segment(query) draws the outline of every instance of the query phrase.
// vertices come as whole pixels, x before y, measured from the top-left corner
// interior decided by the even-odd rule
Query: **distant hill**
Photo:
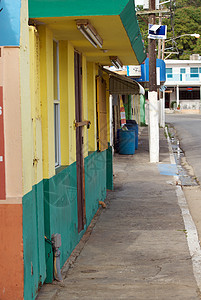
[[[171,15],[167,15],[163,19],[163,24],[168,26],[168,32],[167,39],[175,38],[185,34],[191,34],[196,33],[201,35],[201,0],[178,0],[174,1],[172,0],[171,3],[165,6],[171,9]],[[189,59],[190,55],[194,53],[197,53],[201,55],[201,37],[197,39],[193,37],[189,36],[182,36],[165,44],[166,48],[170,48],[166,51],[179,52],[179,55],[171,55],[170,58],[173,59]],[[148,17],[145,15],[138,16],[138,20],[145,46],[148,53]],[[143,6],[138,6],[137,9],[142,10]],[[158,24],[158,17],[156,22]]]

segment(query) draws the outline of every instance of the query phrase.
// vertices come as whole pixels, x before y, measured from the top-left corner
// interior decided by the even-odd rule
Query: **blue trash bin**
[[[137,151],[138,147],[138,125],[135,120],[127,120],[126,122],[126,126],[128,129],[129,130],[135,130],[135,148]]]
[[[127,131],[120,130],[119,133],[119,154],[129,155],[133,155],[135,152],[135,131],[133,130],[125,130]]]

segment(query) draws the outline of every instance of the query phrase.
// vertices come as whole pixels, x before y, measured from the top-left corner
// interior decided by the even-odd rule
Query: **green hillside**
[[[196,33],[201,35],[201,0],[178,0],[170,2],[172,3],[167,5],[166,7],[171,9],[171,14],[164,16],[163,20],[163,24],[168,26],[168,30],[167,39],[173,39],[170,41],[165,43],[166,51],[175,52],[179,52],[179,54],[173,54],[169,57],[172,59],[189,59],[190,55],[194,53],[197,53],[201,55],[201,36],[199,39],[189,36],[184,36],[179,38],[175,38],[182,35],[187,34],[191,34]],[[138,17],[138,19],[141,30],[142,35],[145,42],[145,46],[148,53],[148,34],[147,30],[148,26],[148,16],[144,15]],[[136,9],[142,10],[142,6]],[[157,19],[156,23],[158,23],[158,17]]]

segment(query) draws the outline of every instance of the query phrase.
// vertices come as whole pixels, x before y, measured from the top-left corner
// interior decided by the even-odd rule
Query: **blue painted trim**
[[[20,18],[21,0],[1,0],[0,5],[1,30],[0,39],[0,46],[19,46],[20,44]]]
[[[173,176],[177,176],[178,174],[178,169],[176,164],[158,164],[158,169],[161,175]]]

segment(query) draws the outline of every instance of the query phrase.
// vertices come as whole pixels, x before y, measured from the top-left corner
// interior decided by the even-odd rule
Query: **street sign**
[[[131,65],[127,66],[127,76],[137,77],[141,77],[141,65]]]
[[[162,92],[166,90],[167,88],[167,87],[163,85],[163,86],[160,87],[160,91]]]
[[[6,196],[5,185],[5,162],[4,145],[4,129],[3,112],[3,88],[4,87],[0,86],[0,200],[5,200]]]
[[[148,33],[149,33],[148,38],[153,39],[166,39],[167,33],[167,26],[165,25],[157,25],[149,24],[149,28]]]

